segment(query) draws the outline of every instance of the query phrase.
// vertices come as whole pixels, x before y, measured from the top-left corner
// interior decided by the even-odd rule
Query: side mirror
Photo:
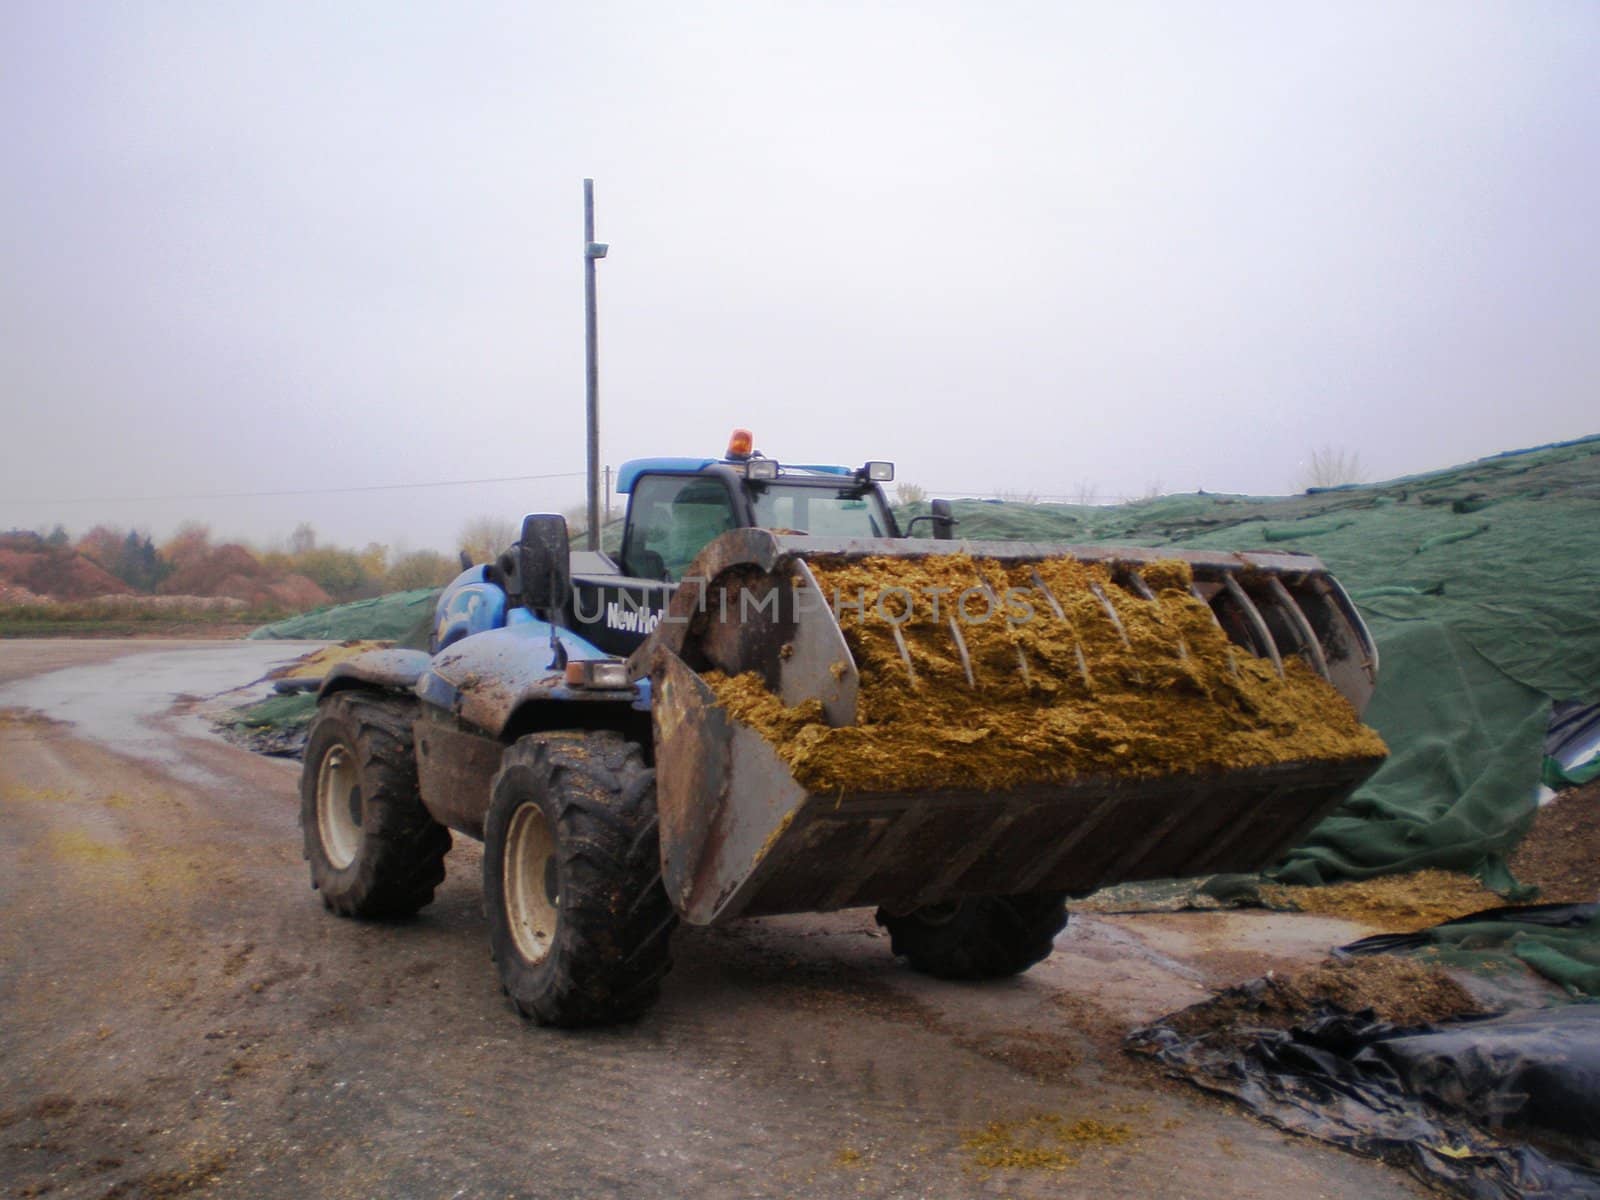
[[[569,536],[565,518],[557,514],[532,514],[525,516],[517,549],[517,562],[523,601],[530,608],[550,616],[566,607],[571,593],[571,575]]]
[[[930,504],[933,528],[933,538],[940,540],[954,540],[954,528],[959,522],[953,517],[951,503],[945,499],[934,499]]]

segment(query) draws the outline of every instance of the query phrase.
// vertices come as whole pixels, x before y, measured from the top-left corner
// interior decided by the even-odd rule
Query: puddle
[[[273,669],[323,642],[223,642],[181,650],[129,654],[94,665],[72,667],[0,685],[0,708],[23,707],[72,726],[75,735],[119,753],[154,763],[178,778],[201,785],[217,782],[216,775],[189,761],[182,745],[183,739],[215,737],[207,721],[195,714],[174,714],[169,710],[181,699],[206,700],[251,685]],[[241,704],[260,697],[253,691],[242,693]],[[260,696],[271,693],[269,683],[260,684]]]

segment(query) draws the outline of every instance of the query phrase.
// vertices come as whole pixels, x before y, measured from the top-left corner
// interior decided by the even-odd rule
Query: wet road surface
[[[973,987],[924,980],[894,963],[868,912],[752,920],[721,931],[682,930],[661,1005],[636,1026],[575,1034],[525,1026],[501,996],[487,955],[475,844],[459,839],[437,901],[412,922],[369,925],[328,916],[309,887],[296,822],[297,765],[259,757],[203,735],[193,700],[250,680],[300,648],[266,643],[96,643],[0,641],[0,1195],[291,1197],[1062,1197],[1394,1197],[1420,1194],[1400,1172],[1273,1131],[1121,1054],[1121,1033],[1227,983],[1312,960],[1361,931],[1343,922],[1266,913],[1074,917],[1051,958],[1021,979]],[[973,1144],[1040,1116],[1126,1127],[1126,1141],[1084,1143],[1064,1169],[982,1167]]]

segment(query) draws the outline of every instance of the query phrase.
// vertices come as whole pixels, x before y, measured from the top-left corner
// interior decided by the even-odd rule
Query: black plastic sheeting
[[[1592,1165],[1600,1166],[1600,1006],[1586,1005],[1519,1012],[1475,1022],[1444,1025],[1432,1031],[1382,1039],[1371,1046],[1374,1055],[1390,1066],[1407,1092],[1468,1117],[1488,1130],[1556,1139]]]
[[[1153,1057],[1206,1090],[1231,1096],[1273,1125],[1405,1167],[1418,1178],[1474,1200],[1600,1196],[1600,1005],[1580,1004],[1410,1029],[1375,1022],[1370,1013],[1325,1012],[1290,1030],[1234,1028],[1225,1038],[1212,1033],[1189,1039],[1160,1023],[1129,1035],[1129,1050]],[[1229,990],[1247,997],[1260,983]]]

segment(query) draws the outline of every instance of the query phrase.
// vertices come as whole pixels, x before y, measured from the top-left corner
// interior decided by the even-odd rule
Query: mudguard
[[[341,690],[364,686],[382,689],[411,692],[430,663],[429,655],[419,650],[389,649],[369,652],[334,665],[325,677],[318,691],[319,699]]]
[[[557,663],[550,644],[551,625],[535,618],[509,627],[491,630],[464,638],[439,652],[420,675],[415,690],[425,702],[452,713],[468,725],[498,739],[520,707],[534,701],[625,704],[648,711],[648,684],[637,684],[618,689],[575,688],[566,683],[563,667]],[[578,635],[564,629],[555,630],[569,661],[603,659],[609,656]]]

